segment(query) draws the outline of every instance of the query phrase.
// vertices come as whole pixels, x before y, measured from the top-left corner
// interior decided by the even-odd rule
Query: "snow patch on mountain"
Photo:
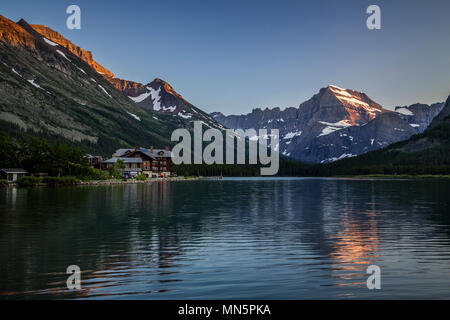
[[[67,57],[62,51],[58,50],[55,51],[62,56],[64,58],[70,62],[72,61],[68,58]]]
[[[36,83],[35,84],[35,80],[27,80],[28,82],[37,88],[42,89],[40,90],[44,90],[43,88]]]
[[[334,157],[326,159],[320,162],[322,163],[333,162],[344,159],[345,158],[349,158],[357,156],[358,155],[349,154],[346,153],[342,154],[342,155],[338,157]]]
[[[150,87],[146,87],[150,90],[150,94],[153,101],[153,108],[155,111],[159,111],[161,108],[161,94],[160,96],[161,87],[158,88],[158,90],[156,90]]]
[[[43,40],[48,44],[52,46],[58,46],[58,44],[52,41],[51,41],[48,39],[44,37],[43,36]]]
[[[411,116],[412,116],[415,114],[408,109],[406,108],[398,108],[394,111],[396,112],[404,115]]]
[[[102,89],[103,92],[111,98],[113,97],[99,84],[98,85],[100,89]]]
[[[330,134],[336,131],[337,131],[353,125],[349,124],[347,120],[342,120],[335,123],[330,123],[322,121],[320,121],[318,122],[327,126],[322,131],[317,137],[318,137]]]
[[[79,67],[77,66],[75,67],[83,73],[86,74],[86,72],[82,69]]]
[[[146,99],[151,95],[150,91],[148,91],[136,97],[128,96],[130,99],[137,103],[140,102],[141,102]]]
[[[343,100],[350,103],[351,104],[356,105],[360,105],[368,107],[371,107],[367,103],[360,100],[354,97],[338,97],[341,101]],[[375,108],[374,110],[376,110]]]
[[[136,115],[132,113],[127,111],[128,114],[134,118],[139,121],[141,121],[140,117],[139,117]]]
[[[290,132],[286,134],[283,138],[285,140],[289,140],[297,136],[300,136],[302,133],[302,131],[298,131],[294,132]]]
[[[158,111],[162,110],[161,109],[161,97],[160,93],[161,91],[161,87],[160,87],[156,90],[151,87],[147,86],[146,89],[149,90],[145,92],[136,97],[128,96],[130,99],[137,103],[141,102],[145,100],[150,96],[153,102],[153,110]],[[164,111],[169,110],[174,111],[171,109],[175,107],[164,108],[166,107],[163,108]]]
[[[26,80],[35,87],[44,91],[49,94],[51,93],[40,86],[36,83],[35,84],[35,80]]]
[[[161,109],[164,111],[174,112],[175,111],[177,107],[175,106],[165,107],[165,106]]]
[[[12,70],[12,71],[19,76],[22,77],[13,67]]]
[[[192,114],[188,113],[184,114],[181,112],[179,112],[178,115],[179,116],[185,119],[188,119],[192,117]],[[205,125],[207,125],[206,122]],[[185,112],[184,110],[183,112]]]
[[[332,85],[329,86],[329,87],[331,91],[335,94],[337,98],[343,102],[347,102],[354,105],[360,105],[368,107],[371,107],[366,102],[362,101],[353,95],[352,95],[346,91],[348,90]]]

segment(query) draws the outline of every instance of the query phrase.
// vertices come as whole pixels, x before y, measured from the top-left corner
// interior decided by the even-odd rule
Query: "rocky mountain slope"
[[[203,121],[207,126],[222,129],[224,128],[219,124],[206,113],[192,105],[173,89],[171,85],[164,81],[158,78],[145,85],[137,82],[118,78],[110,71],[94,60],[92,52],[86,51],[47,26],[39,25],[31,25],[32,28],[47,39],[65,48],[80,58],[101,75],[117,89],[121,91],[139,106],[145,109],[156,111],[162,113],[169,113],[191,121],[196,120]]]
[[[446,102],[444,107],[440,113],[434,118],[430,125],[430,128],[433,128],[439,125],[450,122],[450,95]]]
[[[109,155],[120,146],[149,145],[161,146],[171,145],[170,137],[173,130],[181,127],[192,128],[192,120],[200,118],[210,126],[223,127],[208,115],[202,112],[183,99],[166,83],[158,79],[148,85],[160,92],[159,102],[162,109],[167,102],[171,108],[176,105],[174,112],[160,112],[154,108],[147,108],[143,105],[132,100],[127,95],[139,94],[139,89],[146,90],[147,86],[115,78],[113,74],[94,60],[92,54],[75,45],[54,31],[44,26],[29,25],[26,21],[22,20],[16,23],[0,15],[0,115],[1,131],[13,135],[22,135],[24,132],[75,145],[81,145],[91,152]]]
[[[14,135],[20,135],[25,132],[46,137],[50,139],[83,146],[92,151],[107,154],[119,146],[128,146],[136,144],[146,145],[151,143],[162,146],[169,145],[170,134],[175,127],[189,125],[183,118],[170,115],[163,115],[142,109],[125,96],[85,61],[66,48],[42,36],[22,19],[18,24],[0,15],[0,119],[2,131]]]
[[[368,174],[450,174],[450,95],[443,109],[428,128],[422,133],[413,135],[409,139],[391,145],[385,148],[364,154],[356,157],[334,162],[323,165],[316,165],[313,171],[320,175],[343,175]]]
[[[441,110],[437,116],[433,119],[432,123],[429,128],[430,129],[439,125],[446,124],[450,123],[450,96],[449,96],[446,101],[443,108]]]
[[[402,140],[408,139],[411,135],[423,132],[442,108],[443,104],[426,105],[418,104],[407,107],[397,107],[395,112],[387,110],[371,99],[365,94],[357,91],[330,85],[296,108],[288,108],[284,110],[278,108],[261,110],[256,108],[249,114],[239,116],[235,115],[225,116],[219,112],[210,114],[218,121],[228,128],[236,129],[263,128],[280,130],[280,141],[279,150],[282,154],[304,162],[315,163],[335,161],[347,157],[351,157],[380,148]]]
[[[140,86],[131,88],[125,88],[121,91],[139,106],[145,109],[163,113],[169,113],[190,121],[202,121],[207,126],[212,128],[225,129],[224,127],[208,114],[197,108],[186,100],[179,94],[166,82],[158,78],[144,86]]]
[[[35,24],[31,25],[32,29],[50,41],[45,41],[50,44],[55,43],[65,48],[75,55],[80,58],[96,71],[101,74],[108,77],[114,77],[113,73],[101,65],[93,59],[93,55],[91,51],[86,51],[82,48],[74,44],[70,41],[57,32],[48,27],[44,25],[38,25]],[[23,20],[19,22],[20,25],[23,21],[26,24]]]

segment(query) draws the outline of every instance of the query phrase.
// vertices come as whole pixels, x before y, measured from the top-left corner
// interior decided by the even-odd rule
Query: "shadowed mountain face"
[[[280,129],[280,141],[279,150],[282,154],[301,161],[313,163],[330,162],[347,157],[351,157],[386,146],[399,141],[407,139],[412,135],[423,132],[443,107],[442,103],[431,105],[416,104],[408,107],[397,107],[396,112],[386,110],[363,93],[330,85],[296,108],[291,107],[284,110],[278,108],[261,110],[256,108],[248,115],[234,115],[226,116],[217,112],[210,115],[225,126],[234,129]]]
[[[170,138],[172,132],[177,128],[192,128],[192,121],[199,119],[211,127],[223,127],[208,115],[185,100],[169,85],[158,78],[146,86],[135,82],[115,78],[114,74],[96,62],[91,52],[82,49],[49,28],[41,25],[29,25],[24,19],[16,23],[0,15],[0,120],[2,124],[2,131],[14,135],[20,135],[26,132],[85,147],[88,151],[109,154],[119,147],[152,144],[159,147],[171,145]],[[159,93],[138,103],[129,98],[144,91],[149,87]],[[166,106],[170,107],[171,113],[167,110]]]
[[[450,95],[446,101],[445,105],[441,112],[439,113],[437,117],[434,118],[430,126],[430,128],[433,128],[439,125],[450,122]]]
[[[431,105],[421,104],[417,103],[410,106],[395,107],[395,111],[400,115],[400,117],[408,122],[412,126],[418,128],[420,132],[425,131],[433,120],[440,112],[444,108],[444,103],[436,103]]]

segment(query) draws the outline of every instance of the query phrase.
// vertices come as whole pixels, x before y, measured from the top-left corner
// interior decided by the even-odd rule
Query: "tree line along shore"
[[[317,164],[307,164],[281,156],[279,170],[277,176],[304,177],[329,177],[414,178],[428,179],[433,178],[448,178],[450,174],[450,121],[443,121],[441,124],[405,141],[394,144],[386,148],[367,153],[357,157],[345,159],[331,163]],[[100,170],[91,167],[86,156],[86,150],[80,146],[66,144],[59,141],[51,140],[24,134],[19,136],[14,136],[4,133],[0,133],[0,145],[2,149],[0,156],[0,168],[24,168],[30,175],[19,179],[16,184],[20,186],[47,185],[71,185],[91,183],[101,183],[108,184],[124,182],[120,172],[120,163],[106,170]],[[260,175],[259,165],[218,165],[194,164],[192,165],[175,165],[172,170],[180,177],[208,177],[213,176],[236,177],[256,177]],[[424,141],[432,147],[412,152],[403,151],[411,145],[421,145]],[[148,178],[144,176],[138,176],[135,183],[140,183]],[[33,173],[46,173],[46,177],[34,177]],[[8,181],[0,179],[0,186],[10,185]]]

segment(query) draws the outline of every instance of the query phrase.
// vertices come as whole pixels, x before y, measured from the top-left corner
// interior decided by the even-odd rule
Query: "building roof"
[[[118,159],[123,160],[124,163],[142,163],[142,159],[140,158],[135,158],[117,157],[113,157],[113,158],[103,161],[103,163],[116,163]]]
[[[101,156],[97,156],[89,154],[86,154],[85,157],[89,159],[97,158],[101,158]]]
[[[150,152],[150,149],[140,147],[142,148],[136,149],[118,149],[113,155],[113,157],[123,157],[125,154],[129,152],[140,151],[146,155],[152,158],[161,157],[159,156],[168,157],[172,157],[172,152],[164,149],[153,149],[153,152]],[[162,151],[162,155],[158,154]]]
[[[4,168],[0,169],[0,171],[2,171],[6,173],[26,173],[24,174],[29,173],[26,170],[18,168]]]
[[[165,157],[172,157],[172,152],[164,149],[155,149],[154,148],[153,153],[156,156],[160,156],[159,153],[162,152],[162,156]]]

